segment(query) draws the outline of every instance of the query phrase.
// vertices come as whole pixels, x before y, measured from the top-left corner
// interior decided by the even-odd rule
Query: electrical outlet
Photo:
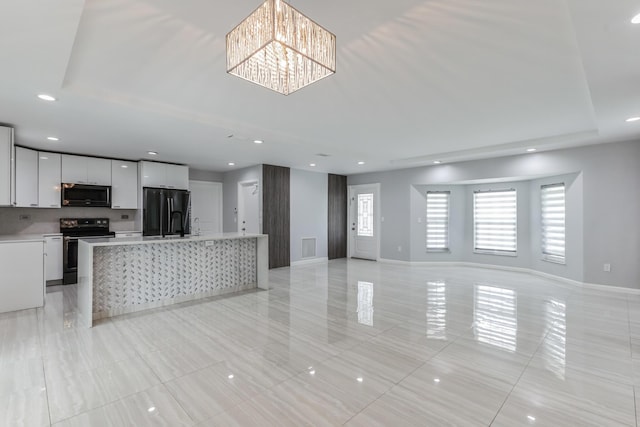
[[[216,241],[205,241],[205,246],[208,247],[213,246],[215,242]]]
[[[420,217],[418,217],[418,223],[422,223],[422,218]]]
[[[24,221],[32,220],[31,219],[31,215],[26,214],[23,214],[19,215],[19,220]]]
[[[611,272],[611,264],[607,263],[605,264],[604,265],[604,272]]]
[[[397,252],[402,252],[402,246],[398,246],[397,250],[399,251]]]
[[[122,214],[121,217],[122,221],[123,220],[129,219],[129,215],[127,214]]]

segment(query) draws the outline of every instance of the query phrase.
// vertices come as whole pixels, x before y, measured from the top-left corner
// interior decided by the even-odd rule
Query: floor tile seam
[[[377,398],[373,400],[359,411],[354,414],[342,424],[344,426],[350,421],[358,415],[363,412],[369,407],[375,403],[379,400],[386,396],[396,387],[402,387],[407,389],[399,384],[418,370],[425,366],[428,362],[423,362],[417,367],[404,377],[397,382],[389,381],[392,383],[391,387],[382,394]]]
[[[158,383],[146,389],[131,393],[116,399],[104,403],[76,414],[67,417],[59,420],[54,423],[52,421],[50,424],[51,426],[80,416],[106,407],[112,405],[116,404],[137,394],[141,393],[145,393],[154,388],[160,386],[162,386],[176,403],[181,407],[185,413],[192,421],[192,423],[195,423],[191,417],[184,409],[170,392],[170,390],[162,383]]]
[[[531,363],[542,347],[544,342],[549,334],[551,332],[547,331],[531,356],[522,370],[519,376],[513,385],[511,389],[503,401],[493,418],[489,424],[489,427],[493,425],[496,419],[502,410],[503,410],[504,406],[509,399],[515,389],[520,382],[525,373],[531,364]]]
[[[628,297],[626,301],[627,309],[628,330],[629,344],[629,354],[633,362],[633,351],[631,333],[631,318],[629,302]],[[632,372],[633,370],[633,363],[632,364]],[[635,391],[635,386],[634,388],[634,393]],[[632,374],[633,376],[633,371]],[[637,420],[636,423],[637,425]]]
[[[44,381],[47,409],[47,413],[50,427],[53,424],[51,414],[51,410],[49,392],[49,388],[44,363],[44,355],[42,350],[43,348],[43,340],[41,334],[41,323],[38,318],[38,312],[37,309],[35,313],[36,315],[37,326],[38,334],[38,344],[39,342],[41,357],[40,355],[41,363],[42,373]]]

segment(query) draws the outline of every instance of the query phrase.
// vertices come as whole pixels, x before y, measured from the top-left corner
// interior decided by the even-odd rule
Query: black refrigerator
[[[159,236],[185,234],[190,234],[190,192],[185,190],[174,190],[154,188],[143,188],[143,236]]]

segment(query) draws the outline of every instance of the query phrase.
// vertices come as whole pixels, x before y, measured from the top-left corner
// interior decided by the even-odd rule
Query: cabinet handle
[[[55,238],[51,238],[51,240],[62,240],[62,238],[60,237],[53,237]]]
[[[50,205],[50,207],[58,207],[58,205],[57,204],[54,204]]]
[[[30,204],[31,207],[36,207],[39,205],[37,204]]]
[[[120,206],[113,206],[113,208],[120,208]]]

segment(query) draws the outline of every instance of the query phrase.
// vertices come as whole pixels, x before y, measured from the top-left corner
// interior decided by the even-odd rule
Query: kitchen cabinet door
[[[45,236],[45,250],[46,254],[45,263],[45,280],[48,281],[63,280],[63,236]]]
[[[42,307],[44,303],[44,241],[28,241],[26,242],[16,242],[0,243],[0,270],[3,276],[0,282],[0,313]]]
[[[37,207],[39,202],[38,199],[38,153],[37,151],[21,147],[15,147],[16,177],[16,206],[21,207]]]
[[[87,173],[87,158],[82,156],[68,155],[62,155],[62,182],[65,183],[88,184]]]
[[[166,164],[153,162],[142,161],[140,162],[142,181],[142,187],[166,188],[166,181],[165,177],[166,169]]]
[[[61,155],[56,153],[40,152],[38,156],[39,175],[38,182],[38,205],[42,208],[61,208]]]
[[[109,159],[86,157],[87,171],[87,183],[92,185],[111,186],[112,184],[112,169],[111,160]]]
[[[165,183],[167,188],[176,189],[189,190],[189,175],[188,167],[176,165],[166,164],[165,177]]]
[[[14,186],[15,172],[13,136],[13,128],[5,127],[0,126],[0,206],[12,206],[15,202]]]
[[[112,169],[111,173],[112,179],[112,209],[138,209],[138,164],[134,162],[112,160],[111,165]]]

